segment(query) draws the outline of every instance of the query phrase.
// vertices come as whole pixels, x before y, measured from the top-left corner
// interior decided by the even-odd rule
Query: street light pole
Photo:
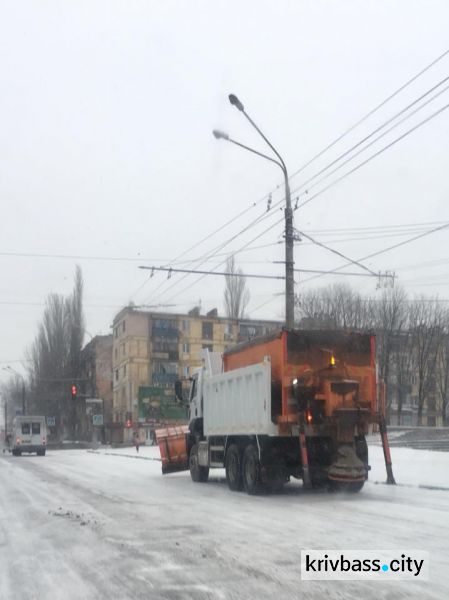
[[[24,377],[18,372],[11,367],[11,366],[8,365],[3,369],[10,372],[21,378],[22,382],[22,413],[25,417],[26,411],[26,398],[25,381]]]
[[[251,118],[246,112],[243,105],[235,95],[229,94],[229,102],[238,109],[247,119],[275,154],[279,160],[276,160],[268,156],[238,142],[230,138],[226,133],[216,130],[213,133],[217,139],[224,139],[276,164],[280,167],[283,172],[285,184],[285,191],[286,205],[284,213],[285,217],[285,314],[286,328],[290,330],[294,328],[294,242],[293,219],[293,212],[291,204],[291,196],[288,173],[286,166],[282,157]]]

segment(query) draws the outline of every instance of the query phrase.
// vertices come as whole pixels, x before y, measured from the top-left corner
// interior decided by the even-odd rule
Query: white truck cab
[[[13,456],[19,456],[23,453],[32,453],[36,452],[38,456],[44,456],[46,452],[47,433],[46,426],[46,421],[44,416],[16,416],[13,422],[13,428],[11,442],[11,448]]]
[[[222,373],[222,354],[217,352],[212,352],[207,349],[203,349],[200,354],[203,366],[195,371],[191,379],[191,385],[189,393],[189,421],[203,417],[203,394],[204,380],[216,374]]]

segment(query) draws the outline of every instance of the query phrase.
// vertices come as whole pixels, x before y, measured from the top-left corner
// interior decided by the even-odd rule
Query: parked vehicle
[[[13,422],[12,441],[12,455],[19,456],[23,453],[32,453],[36,452],[38,456],[45,456],[47,438],[46,421],[44,416],[16,416]]]
[[[379,400],[375,358],[375,337],[369,334],[320,331],[282,331],[229,348],[222,357],[206,352],[203,356],[203,366],[192,378],[189,399],[190,418],[188,428],[168,428],[156,431],[161,454],[163,473],[189,469],[194,482],[207,482],[210,468],[225,468],[228,487],[235,492],[244,489],[251,495],[263,489],[278,490],[293,477],[302,478],[306,486],[360,491],[368,477],[369,468],[366,436],[376,423],[380,425],[389,482],[394,484],[385,425]]]

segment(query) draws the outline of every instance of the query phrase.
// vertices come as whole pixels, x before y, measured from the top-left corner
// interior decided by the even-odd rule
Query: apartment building
[[[112,415],[113,427],[116,431],[115,441],[131,441],[133,432],[140,428],[142,437],[149,434],[149,424],[153,418],[159,417],[182,420],[186,418],[185,409],[176,404],[174,394],[174,382],[179,379],[187,381],[194,369],[201,366],[200,351],[206,348],[215,352],[224,352],[228,346],[282,327],[282,323],[278,321],[234,320],[219,316],[216,308],[202,316],[198,307],[185,314],[149,312],[126,306],[115,317],[113,323],[113,343],[112,354],[113,376],[113,404]]]
[[[76,427],[77,427],[76,435],[78,439],[109,441],[108,425],[112,420],[112,357],[113,335],[100,335],[92,338],[81,351],[80,382],[78,386],[78,393]]]

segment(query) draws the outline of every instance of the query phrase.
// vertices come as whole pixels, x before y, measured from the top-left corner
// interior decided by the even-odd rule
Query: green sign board
[[[187,418],[187,411],[186,407],[178,402],[175,397],[173,388],[165,388],[153,386],[140,386],[138,394],[138,414],[139,420],[165,419],[182,420]]]
[[[103,426],[103,415],[101,414],[93,414],[92,417],[93,426]]]

